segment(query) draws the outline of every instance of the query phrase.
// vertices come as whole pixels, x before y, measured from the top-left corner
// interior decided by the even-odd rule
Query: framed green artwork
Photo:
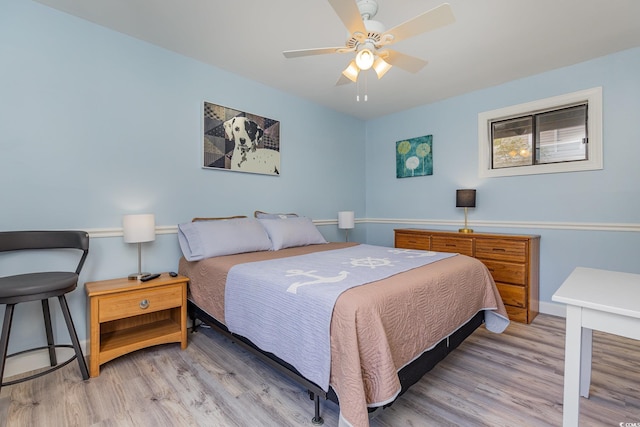
[[[432,135],[418,137],[399,141],[396,142],[396,164],[397,178],[402,178],[419,176],[432,175],[433,171]]]

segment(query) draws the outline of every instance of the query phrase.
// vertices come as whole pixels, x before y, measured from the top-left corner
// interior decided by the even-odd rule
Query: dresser
[[[395,247],[399,248],[429,250],[440,252],[453,252],[477,258],[487,266],[497,286],[511,320],[526,323],[530,323],[539,312],[539,266],[540,236],[532,235],[499,234],[489,233],[465,233],[419,229],[395,229]]]

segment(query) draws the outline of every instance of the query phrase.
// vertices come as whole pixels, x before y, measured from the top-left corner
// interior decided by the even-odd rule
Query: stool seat
[[[0,277],[0,303],[2,304],[23,302],[43,299],[72,291],[76,288],[78,279],[78,274],[71,272],[38,272],[4,277]]]

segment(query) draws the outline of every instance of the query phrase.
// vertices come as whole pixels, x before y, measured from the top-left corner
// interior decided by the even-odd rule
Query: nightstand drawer
[[[397,233],[395,237],[395,247],[398,248],[410,249],[429,250],[430,248],[430,237],[427,235],[413,234],[409,235]]]
[[[182,285],[175,285],[151,290],[145,289],[138,291],[127,292],[123,294],[99,298],[99,321],[100,323],[167,309],[174,307],[179,307],[183,304],[182,299]]]
[[[526,283],[526,268],[525,264],[519,264],[506,262],[483,260],[481,260],[488,268],[495,282],[504,282],[524,286]]]
[[[432,241],[431,250],[439,252],[446,252],[457,253],[469,256],[473,256],[473,238],[453,238],[437,236],[432,236]]]
[[[486,239],[478,238],[476,241],[476,256],[477,258],[516,262],[522,263],[526,263],[526,242],[502,239]]]

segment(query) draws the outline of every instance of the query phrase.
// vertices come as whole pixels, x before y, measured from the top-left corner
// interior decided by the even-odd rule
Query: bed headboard
[[[247,218],[247,216],[241,215],[236,215],[238,216],[222,217],[196,217],[192,219],[192,222],[203,221],[221,220],[232,219],[243,218]]]

